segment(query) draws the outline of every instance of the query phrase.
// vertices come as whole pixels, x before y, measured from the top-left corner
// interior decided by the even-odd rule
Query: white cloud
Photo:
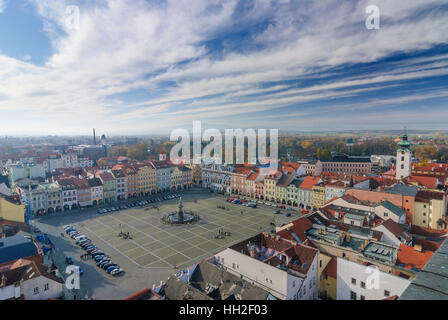
[[[144,130],[175,125],[190,117],[205,118],[275,109],[289,104],[335,97],[353,92],[360,87],[447,74],[447,55],[431,61],[411,64],[398,66],[395,70],[380,71],[352,78],[347,77],[304,87],[286,85],[264,86],[268,82],[278,82],[331,74],[335,66],[375,61],[397,52],[411,52],[448,42],[448,22],[442,13],[432,12],[419,16],[423,9],[446,3],[442,0],[414,1],[375,1],[381,10],[382,24],[380,30],[368,31],[364,26],[366,1],[341,2],[336,0],[328,1],[254,1],[253,7],[246,3],[244,13],[236,12],[237,0],[220,1],[200,0],[170,0],[163,3],[140,0],[117,0],[90,2],[80,8],[80,30],[67,30],[65,23],[65,7],[74,3],[67,0],[29,0],[34,4],[45,23],[45,30],[51,39],[54,51],[45,66],[36,66],[28,61],[20,61],[0,54],[0,95],[6,96],[7,100],[0,100],[0,110],[4,112],[21,112],[22,117],[11,119],[2,130],[7,132],[21,125],[38,132],[44,129],[72,132],[90,132],[90,127],[102,125],[120,130]],[[254,33],[236,52],[228,42],[223,43],[223,52],[218,55],[211,54],[204,43],[228,32],[235,32],[242,28],[256,27],[256,23],[269,17],[271,24],[259,33]],[[108,98],[129,92],[135,90],[144,90],[151,96],[147,101],[139,102]]]

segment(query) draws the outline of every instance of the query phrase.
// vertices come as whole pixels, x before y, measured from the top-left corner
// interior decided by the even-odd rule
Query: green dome
[[[407,134],[404,134],[401,138],[402,140],[398,143],[398,147],[399,145],[401,149],[409,149],[411,145],[412,144],[408,141],[408,137]]]

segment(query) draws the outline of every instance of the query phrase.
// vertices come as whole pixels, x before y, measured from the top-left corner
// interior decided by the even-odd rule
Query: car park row
[[[86,253],[80,256],[83,258],[92,258],[95,262],[97,266],[105,270],[109,274],[116,276],[124,272],[119,265],[113,262],[110,257],[103,252],[95,245],[93,243],[91,239],[84,235],[79,233],[76,228],[70,225],[68,225],[63,227],[65,233],[75,240],[76,244],[78,244]],[[71,257],[67,256],[66,261],[67,264],[73,264],[73,261]],[[81,275],[84,273],[80,267],[77,267],[79,274]]]
[[[181,196],[178,194],[170,194],[161,197],[157,197],[147,200],[138,201],[123,205],[110,207],[108,208],[98,209],[97,212],[98,214],[102,214],[114,212],[135,207],[143,207],[148,205],[152,203],[155,203],[176,198],[178,198]]]

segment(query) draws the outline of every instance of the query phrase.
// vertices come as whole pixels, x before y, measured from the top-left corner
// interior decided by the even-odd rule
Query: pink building
[[[261,198],[263,201],[264,197],[264,181],[256,181],[255,184],[255,198],[260,200]]]

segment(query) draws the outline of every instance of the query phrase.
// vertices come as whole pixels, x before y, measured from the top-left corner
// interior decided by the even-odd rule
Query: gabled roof
[[[396,216],[401,217],[404,215],[405,215],[405,211],[400,208],[392,203],[388,201],[385,201],[379,204],[380,205],[381,205],[387,209],[389,210],[396,215]]]
[[[411,182],[415,182],[419,185],[427,188],[434,189],[438,186],[438,179],[437,177],[418,175],[413,175],[404,179],[406,180],[404,181]]]
[[[22,258],[33,256],[38,254],[38,249],[35,244],[32,240],[22,235],[16,235],[0,239],[0,264],[7,262],[16,260]]]
[[[315,184],[319,183],[320,179],[319,177],[306,176],[305,178],[300,186],[301,190],[302,189],[312,190],[312,188]]]
[[[329,277],[336,279],[337,277],[337,259],[333,257],[331,259],[325,268],[322,272],[324,274],[328,276]]]
[[[96,187],[103,186],[103,185],[100,179],[98,178],[89,178],[91,179],[87,179],[87,181],[90,187]]]
[[[242,300],[265,300],[269,296],[269,292],[264,290],[261,288],[222,269],[208,261],[204,261],[197,265],[190,279],[190,285],[211,297],[215,300],[223,300],[230,299],[233,297],[238,297]]]
[[[395,222],[391,219],[388,219],[382,223],[383,226],[396,237],[400,237],[406,240],[406,241],[410,241],[413,239],[412,238],[399,224]]]
[[[397,184],[392,187],[384,191],[385,193],[394,194],[399,194],[405,196],[415,197],[418,191],[418,187],[414,186],[409,186],[402,184]]]
[[[112,181],[114,180],[114,176],[110,173],[108,172],[105,172],[98,174],[98,176],[101,180],[101,181],[105,182],[103,181]]]
[[[179,279],[175,276],[171,276],[167,281],[163,289],[166,299],[171,300],[214,300],[208,296],[204,293],[197,289],[191,286]]]
[[[294,175],[292,174],[284,174],[279,180],[277,183],[277,186],[280,187],[284,187],[286,188],[288,186],[292,179],[294,179]]]
[[[38,262],[25,259],[19,259],[11,264],[2,266],[0,269],[0,279],[4,276],[6,279],[6,286],[11,285],[15,283],[25,281],[42,276],[46,278],[50,279],[59,283],[63,283],[62,279],[50,273],[48,267]]]

